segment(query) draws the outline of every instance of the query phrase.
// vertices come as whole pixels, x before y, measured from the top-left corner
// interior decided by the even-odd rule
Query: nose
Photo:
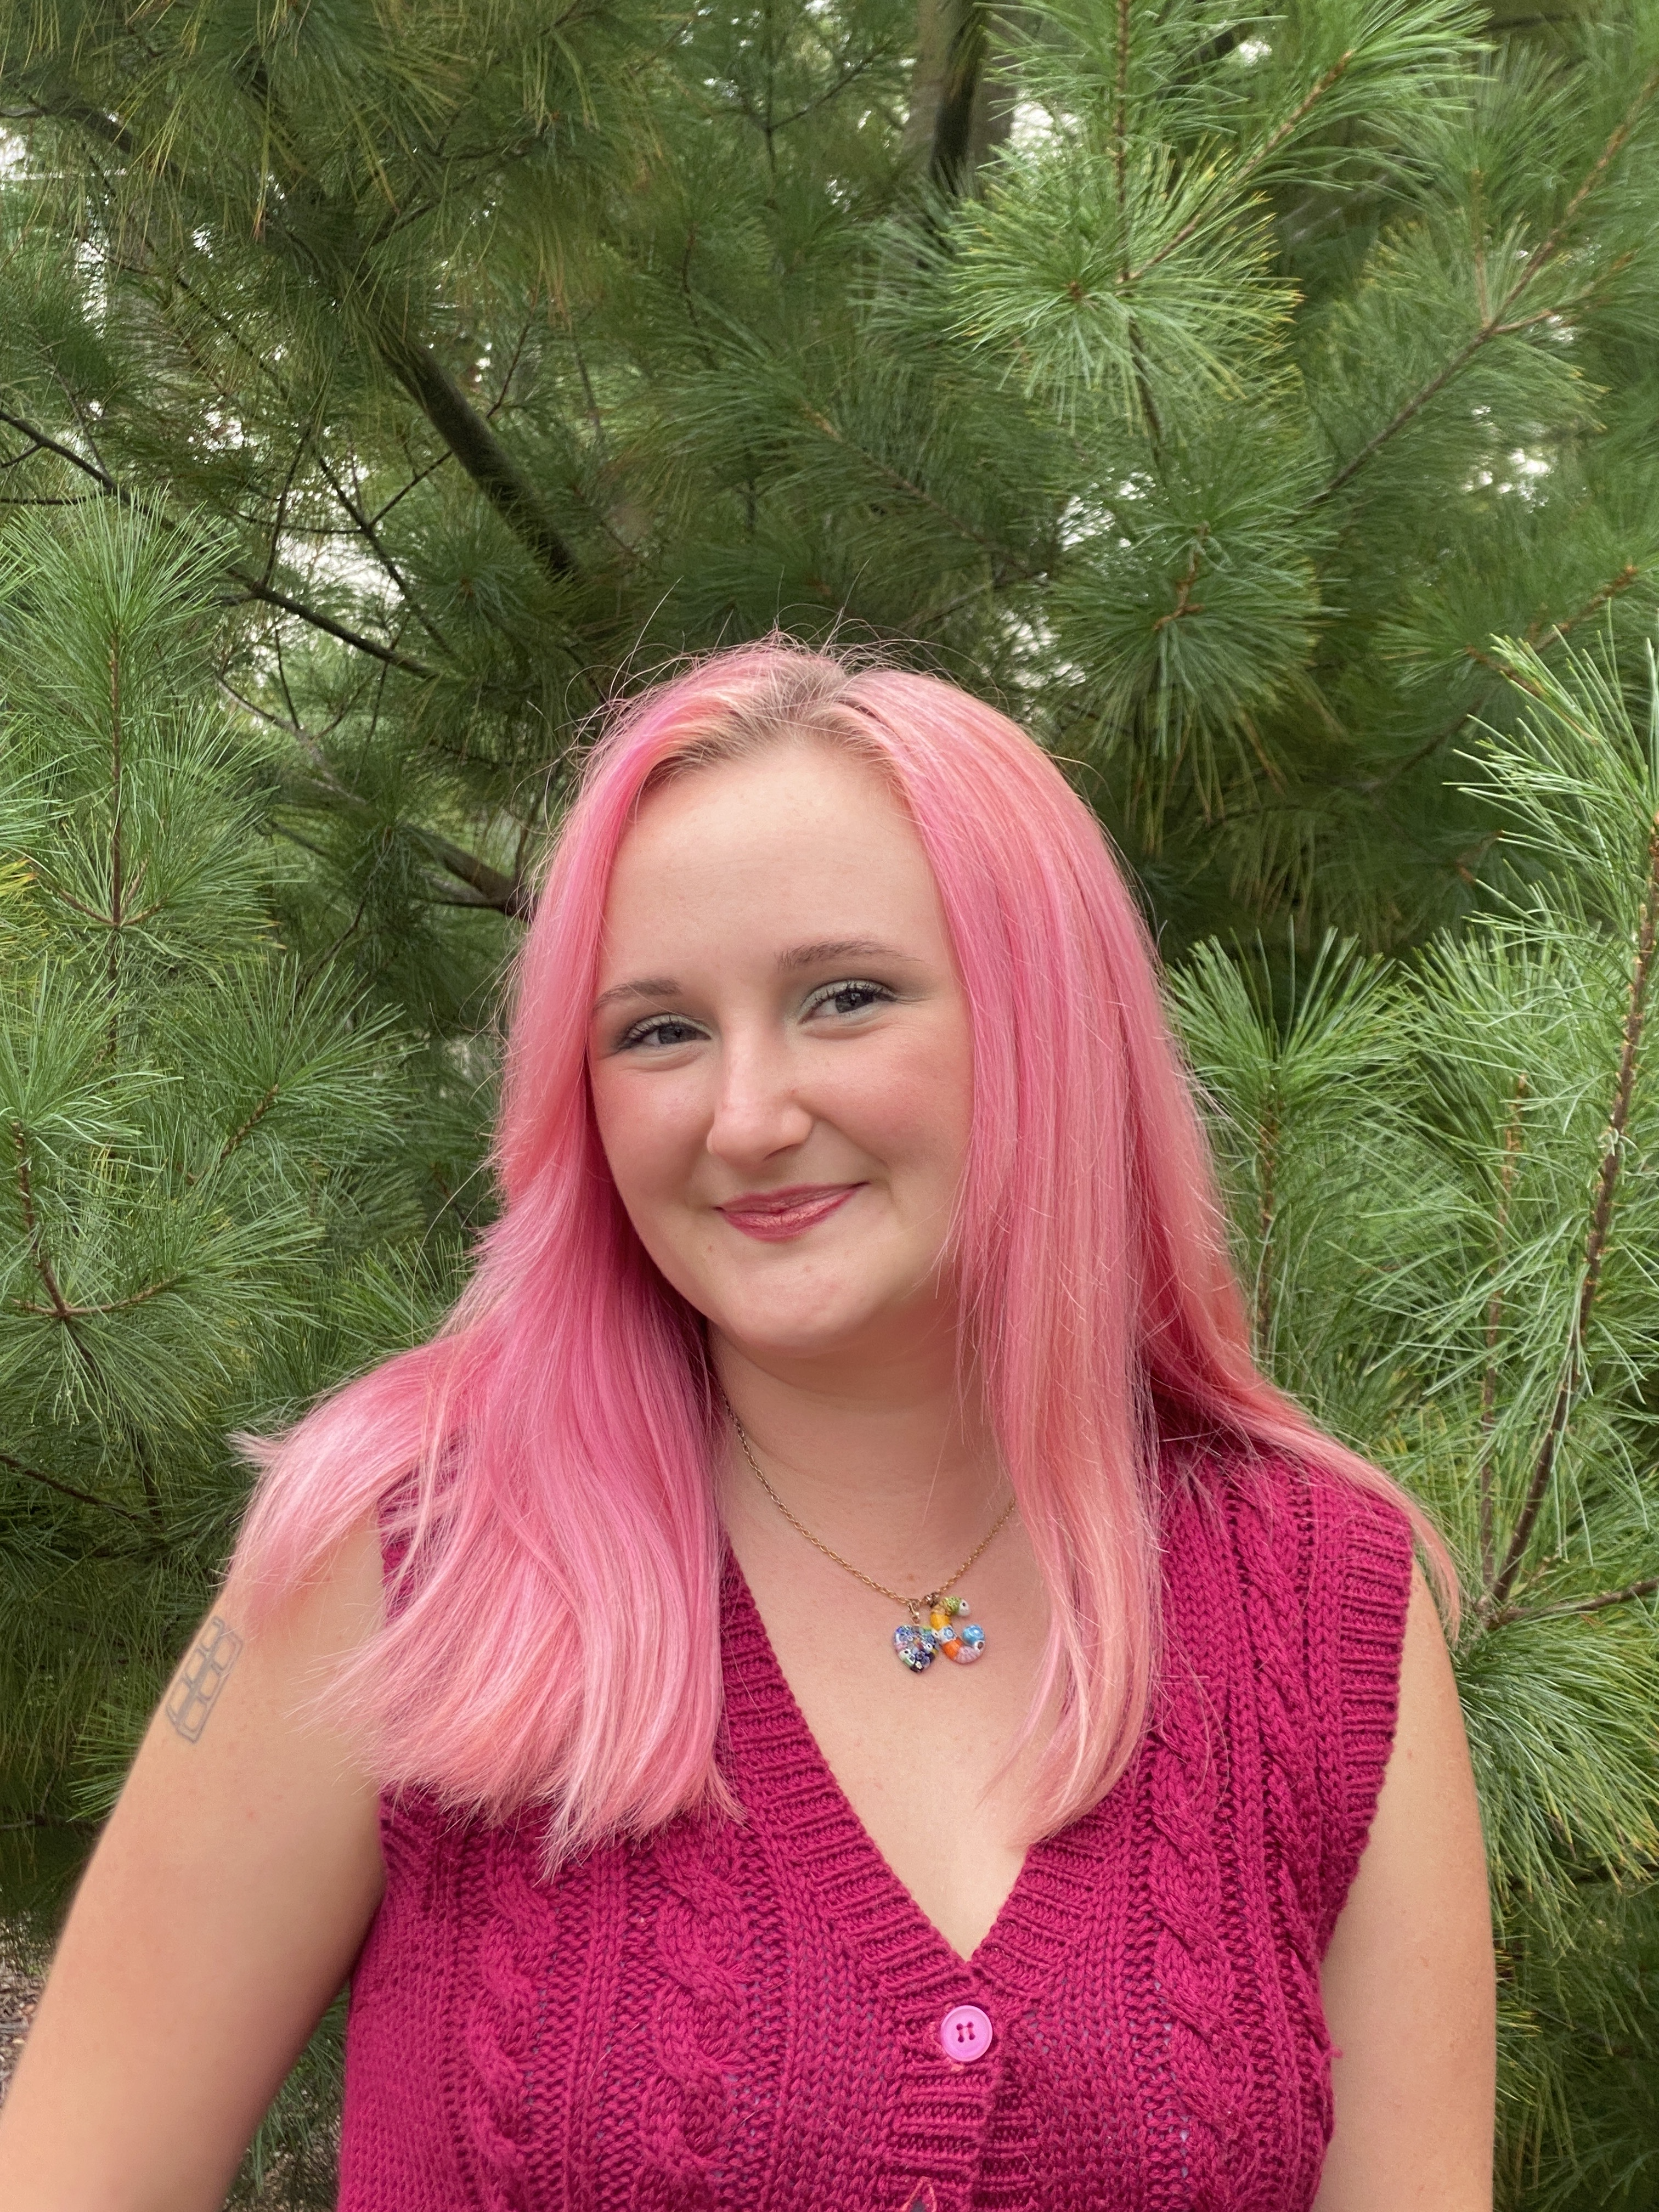
[[[719,1089],[705,1146],[711,1155],[733,1168],[752,1168],[804,1143],[813,1125],[813,1115],[796,1094],[790,1056],[782,1039],[728,1036],[724,1041]]]

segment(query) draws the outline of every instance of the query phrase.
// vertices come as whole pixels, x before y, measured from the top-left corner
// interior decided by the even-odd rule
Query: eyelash
[[[865,979],[848,978],[820,987],[807,1000],[804,1011],[808,1013],[844,994],[856,993],[872,994],[873,1002],[891,1001],[896,994],[886,986]],[[628,1030],[618,1041],[616,1049],[622,1052],[646,1043],[665,1029],[696,1027],[687,1018],[661,1013],[647,1018]],[[861,1006],[842,1010],[849,1014],[865,1011]]]

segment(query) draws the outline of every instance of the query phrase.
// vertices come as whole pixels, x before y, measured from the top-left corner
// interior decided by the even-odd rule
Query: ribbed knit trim
[[[1341,1545],[1342,1571],[1333,1665],[1340,1670],[1340,1691],[1317,1698],[1319,1724],[1335,1734],[1331,1765],[1344,1784],[1343,1802],[1323,1872],[1318,1935],[1322,1951],[1328,1942],[1364,1853],[1392,1750],[1398,1717],[1403,1621],[1409,1601],[1414,1551],[1409,1524],[1392,1504],[1361,1494],[1349,1500],[1350,1520]]]
[[[836,1929],[851,1969],[874,1984],[908,2063],[898,2081],[886,2143],[896,2204],[911,2185],[931,2181],[939,2212],[957,2212],[972,2197],[988,2116],[996,2101],[1020,2012],[1041,1986],[1040,1957],[1052,1960],[1067,1924],[1066,1899],[1084,1880],[1066,1863],[1051,1874],[1048,1844],[1034,1845],[992,1929],[969,1961],[957,1954],[894,1875],[836,1780],[782,1673],[742,1571],[728,1553],[723,1591],[726,1730],[733,1786],[744,1806],[757,1815],[799,1876],[802,1894]],[[985,2057],[966,2065],[950,2061],[939,2048],[939,2027],[952,2006],[979,2004],[992,2019],[996,2039]],[[1018,1933],[1029,1910],[1036,1921],[1029,1948]]]

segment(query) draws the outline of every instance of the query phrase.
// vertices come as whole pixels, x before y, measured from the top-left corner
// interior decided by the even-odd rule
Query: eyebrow
[[[866,937],[806,942],[780,953],[775,965],[779,975],[787,975],[843,958],[878,958],[913,963],[913,957],[880,941]],[[609,1006],[628,1000],[672,999],[680,994],[682,986],[672,977],[645,977],[613,986],[597,997],[592,1012],[595,1017]]]

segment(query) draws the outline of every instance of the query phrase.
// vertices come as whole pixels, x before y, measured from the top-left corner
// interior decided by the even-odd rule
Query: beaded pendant
[[[932,1601],[926,1627],[914,1617],[894,1630],[894,1647],[902,1663],[914,1673],[924,1672],[941,1655],[960,1666],[978,1662],[984,1650],[984,1630],[971,1622],[959,1628],[956,1621],[969,1613],[968,1601],[958,1596],[945,1595]]]

